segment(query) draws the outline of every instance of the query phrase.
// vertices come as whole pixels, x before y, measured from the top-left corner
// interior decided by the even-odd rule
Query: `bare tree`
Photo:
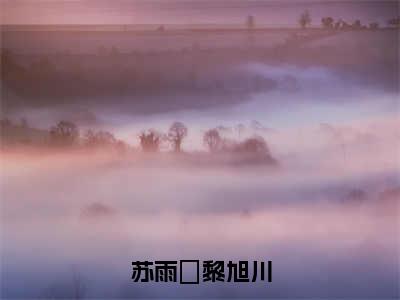
[[[310,25],[312,21],[311,18],[310,14],[308,10],[305,10],[300,16],[299,21],[298,19],[299,25],[300,25],[302,29],[304,29],[309,25]]]
[[[186,126],[181,122],[174,122],[171,126],[168,133],[168,139],[171,143],[173,147],[175,152],[181,152],[181,145],[183,140],[187,135],[188,134],[188,130]]]
[[[78,140],[79,136],[79,132],[77,127],[74,123],[67,121],[61,121],[55,126],[53,126],[50,130],[50,141],[52,145],[65,146],[70,146],[74,144]]]
[[[207,131],[206,131],[203,137],[203,141],[204,143],[208,148],[210,152],[217,152],[221,147],[223,142],[218,130],[216,129],[211,129]]]
[[[116,144],[117,140],[114,136],[114,135],[109,132],[105,131],[101,131],[95,132],[91,130],[89,130],[85,133],[84,140],[84,144],[87,146],[93,147],[104,146],[112,146]]]
[[[155,130],[151,129],[147,131],[143,131],[139,136],[141,146],[143,151],[148,152],[157,152],[159,149],[162,139],[162,134],[159,133]]]
[[[328,29],[329,29],[333,28],[334,24],[334,19],[331,17],[323,17],[321,20],[321,21],[323,28]]]

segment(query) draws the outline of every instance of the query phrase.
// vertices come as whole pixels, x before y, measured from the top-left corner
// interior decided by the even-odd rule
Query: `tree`
[[[260,136],[254,136],[256,137],[249,138],[238,144],[235,148],[235,152],[246,153],[252,153],[269,154],[269,150],[266,142],[264,138]]]
[[[277,165],[277,161],[273,158],[271,154],[268,146],[264,138],[260,136],[253,136],[255,137],[249,138],[238,144],[234,148],[234,152],[235,152],[246,158],[246,161],[251,162],[260,162],[267,163],[271,165]]]
[[[351,25],[346,22],[347,21],[342,21],[341,24],[341,29],[347,29],[351,28]]]
[[[328,29],[333,28],[334,23],[334,19],[331,17],[323,17],[321,20],[321,21],[323,28]]]
[[[302,29],[304,29],[309,25],[310,25],[312,21],[311,18],[310,14],[308,10],[305,10],[300,16],[299,21],[298,19],[299,25],[300,25]]]
[[[161,134],[154,130],[151,129],[147,131],[143,131],[139,136],[141,146],[143,151],[148,152],[157,152],[159,149],[162,138]]]
[[[267,143],[263,137],[259,136],[253,136],[255,137],[248,138],[241,142],[239,142],[232,140],[223,140],[221,150],[232,155],[238,163],[251,163],[262,164],[277,165],[277,161],[273,158],[268,147]]]
[[[343,22],[340,18],[336,23],[335,21],[334,28],[335,29],[337,30],[341,28]]]
[[[369,24],[369,29],[374,30],[379,29],[379,23],[375,22]]]
[[[359,29],[362,28],[361,21],[359,20],[355,20],[352,26],[354,30],[355,29]]]
[[[399,27],[400,25],[400,17],[396,17],[398,18],[393,18],[388,20],[387,22],[389,26]]]
[[[171,143],[173,147],[175,152],[180,152],[181,150],[181,146],[183,139],[187,136],[188,132],[187,128],[183,123],[179,122],[174,122],[171,126],[168,133],[168,139]]]
[[[254,16],[250,15],[249,15],[246,20],[246,27],[249,29],[254,29],[255,25],[255,20]]]
[[[222,143],[223,142],[221,137],[217,129],[211,129],[207,131],[206,131],[203,137],[203,141],[204,143],[208,148],[210,152],[216,152],[221,149]]]
[[[57,125],[52,127],[50,130],[50,141],[52,145],[63,146],[70,146],[74,144],[75,144],[79,137],[79,132],[77,127],[74,123],[67,121],[60,121]]]
[[[95,132],[94,132],[91,130],[87,130],[84,135],[84,144],[87,146],[95,146]]]
[[[84,139],[84,143],[85,145],[90,147],[109,146],[115,146],[117,142],[117,140],[114,136],[114,135],[109,132],[105,131],[101,131],[95,132],[91,130],[88,130],[85,134]]]

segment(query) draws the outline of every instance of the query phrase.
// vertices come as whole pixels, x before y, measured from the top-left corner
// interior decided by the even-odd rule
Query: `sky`
[[[225,93],[223,97],[211,93],[201,94],[195,90],[177,95],[164,92],[161,98],[152,98],[150,88],[145,94],[131,95],[127,98],[115,95],[96,98],[83,96],[69,99],[67,103],[50,98],[42,99],[42,106],[35,107],[32,99],[9,100],[4,107],[11,103],[17,108],[10,117],[15,120],[26,117],[30,124],[42,128],[47,128],[61,119],[73,120],[80,126],[96,126],[111,131],[126,141],[138,140],[135,135],[144,128],[167,130],[173,120],[184,121],[191,129],[191,148],[202,148],[201,135],[205,129],[221,125],[233,127],[240,123],[248,125],[255,119],[267,127],[283,129],[305,127],[322,123],[339,123],[368,118],[398,115],[397,96],[391,89],[387,89],[385,84],[396,86],[396,56],[393,44],[397,45],[394,32],[385,31],[379,32],[342,33],[322,39],[319,44],[314,43],[309,47],[329,47],[323,66],[313,61],[307,64],[307,52],[300,55],[296,61],[272,61],[259,63],[245,59],[231,65],[208,65],[209,55],[202,60],[191,55],[187,60],[171,60],[167,51],[159,55],[161,64],[153,63],[157,70],[165,70],[166,78],[177,76],[177,81],[184,80],[185,66],[190,65],[190,59],[196,59],[200,83],[208,87],[209,83],[222,78],[230,90],[234,87],[246,86],[247,81],[262,78],[276,85],[266,91],[233,97]],[[369,21],[386,20],[396,15],[398,1],[314,1],[208,0],[133,0],[99,1],[2,0],[3,24],[63,24],[162,23],[168,24],[187,23],[241,23],[249,13],[255,16],[258,24],[295,26],[299,14],[305,9],[309,9],[315,23],[323,16],[329,15],[347,20],[361,19],[364,25]],[[243,42],[235,36],[227,35],[225,39],[208,33],[204,36],[151,35],[134,37],[130,34],[108,33],[85,35],[77,33],[42,33],[8,32],[3,33],[3,45],[16,53],[41,53],[49,55],[71,51],[77,54],[91,54],[90,58],[84,58],[90,67],[95,65],[106,74],[108,69],[116,71],[109,78],[122,76],[125,67],[151,73],[151,59],[147,60],[145,67],[135,61],[133,54],[128,61],[96,60],[98,48],[115,46],[124,54],[134,51],[165,50],[165,46],[174,45],[177,51],[198,42],[204,48],[242,47]],[[269,48],[282,43],[287,37],[284,33],[277,37],[272,34],[257,38]],[[55,62],[59,70],[67,70],[71,63],[61,55]],[[97,123],[85,123],[86,112]],[[96,77],[100,72],[88,71],[85,76]],[[297,52],[293,51],[292,56],[296,57]]]
[[[399,1],[347,1],[285,0],[278,1],[274,0],[150,0],[117,0],[113,1],[101,0],[1,0],[2,10],[2,24],[162,24],[187,24],[198,23],[241,24],[247,15],[254,15],[258,24],[268,26],[286,26],[295,25],[299,14],[305,9],[309,10],[315,23],[319,24],[322,17],[328,15],[339,18],[352,20],[358,18],[365,22],[377,21],[382,23],[398,14]]]

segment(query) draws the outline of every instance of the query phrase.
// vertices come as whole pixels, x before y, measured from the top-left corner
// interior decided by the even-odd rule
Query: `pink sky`
[[[310,10],[315,25],[319,25],[321,17],[328,15],[350,21],[356,19],[366,22],[378,21],[384,23],[390,18],[395,17],[398,12],[398,1],[327,1],[303,0],[284,1],[266,0],[200,0],[116,0],[112,1],[102,0],[95,1],[87,0],[1,0],[2,10],[2,24],[122,24],[159,24],[216,23],[242,23],[246,16],[250,14],[255,16],[258,24],[273,26],[295,25],[299,14],[306,9]]]

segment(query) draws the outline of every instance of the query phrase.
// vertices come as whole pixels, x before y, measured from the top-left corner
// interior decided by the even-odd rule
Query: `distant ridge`
[[[245,24],[45,24],[4,24],[0,25],[1,31],[157,31],[162,25],[166,32],[167,31],[185,30],[194,31],[204,31],[217,30],[226,31],[249,30]],[[285,29],[290,29],[292,30],[299,29],[298,27],[277,25],[273,26],[260,25],[251,30],[253,31]],[[316,29],[320,27],[319,25],[315,27],[309,27]]]

